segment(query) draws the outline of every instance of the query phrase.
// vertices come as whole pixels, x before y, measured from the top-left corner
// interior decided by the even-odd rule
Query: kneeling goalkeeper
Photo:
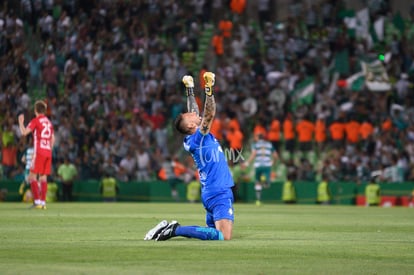
[[[144,239],[149,240],[163,241],[178,236],[201,239],[202,240],[231,240],[234,219],[233,194],[231,189],[234,184],[232,176],[222,149],[215,137],[210,132],[210,128],[214,118],[216,110],[214,91],[215,75],[211,72],[207,72],[203,75],[205,82],[205,99],[204,112],[201,118],[194,96],[194,82],[191,76],[184,76],[182,80],[186,88],[187,102],[188,112],[180,114],[175,121],[175,127],[177,131],[185,135],[183,144],[185,150],[189,152],[193,158],[198,170],[201,184],[201,196],[203,205],[206,211],[206,221],[207,227],[195,226],[181,226],[176,220],[169,223],[166,220],[162,221],[148,232]]]

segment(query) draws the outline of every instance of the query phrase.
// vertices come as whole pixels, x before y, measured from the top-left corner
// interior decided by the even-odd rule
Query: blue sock
[[[222,232],[214,228],[209,227],[191,226],[178,226],[175,232],[176,237],[177,236],[181,236],[191,238],[196,238],[202,240],[224,240],[224,238]]]

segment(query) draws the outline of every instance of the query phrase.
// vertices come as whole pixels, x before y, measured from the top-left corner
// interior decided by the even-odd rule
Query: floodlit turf
[[[0,274],[281,274],[414,274],[414,209],[397,207],[391,208],[370,208],[350,206],[272,205],[256,206],[252,204],[235,204],[236,218],[233,241],[204,241],[182,238],[175,238],[165,242],[143,241],[146,231],[163,219],[176,219],[183,225],[202,225],[204,221],[204,210],[200,204],[175,203],[63,203],[49,204],[47,210],[29,210],[26,203],[1,203],[0,208]]]

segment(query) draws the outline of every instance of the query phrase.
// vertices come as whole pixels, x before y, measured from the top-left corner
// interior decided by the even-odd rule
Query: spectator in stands
[[[267,130],[264,123],[263,119],[258,119],[253,129],[253,136],[257,136],[260,135],[264,137],[265,139],[267,136]]]
[[[265,25],[265,23],[270,21],[271,10],[270,5],[271,0],[260,0],[256,2],[258,15],[257,13],[257,15],[259,19],[259,23],[261,28],[263,29]]]
[[[140,144],[142,145],[138,145],[138,149],[135,154],[137,169],[136,173],[135,178],[138,181],[149,181],[151,176],[152,171],[151,166],[151,161],[150,156],[148,152],[145,148],[144,145]]]
[[[183,182],[176,174],[177,165],[179,165],[179,163],[171,158],[170,156],[166,156],[162,161],[161,168],[162,174],[159,174],[160,178],[163,180],[167,181],[170,186],[171,190],[171,196],[174,201],[179,201],[179,196],[177,188],[177,184]]]
[[[230,126],[230,127],[226,133],[226,139],[230,148],[230,149],[235,150],[239,152],[242,150],[243,146],[243,142],[244,136],[240,128],[234,126]]]
[[[298,165],[297,174],[297,180],[308,181],[314,181],[315,179],[315,171],[312,165],[308,159],[307,158],[303,158],[300,160],[300,164]]]
[[[230,43],[230,45],[231,53],[234,59],[238,59],[242,60],[245,56],[245,41],[243,41],[241,36],[240,34],[236,34]]]
[[[137,159],[133,151],[129,151],[121,160],[119,164],[119,166],[124,172],[127,179],[132,181],[136,179],[138,177],[134,174],[136,174],[137,164]]]
[[[330,138],[331,144],[331,148],[341,148],[344,146],[345,130],[344,122],[342,120],[338,119],[329,125]]]
[[[318,117],[315,124],[315,138],[316,150],[319,156],[321,155],[325,148],[327,136],[327,132],[325,120],[321,117]]]
[[[246,6],[246,0],[231,0],[230,3],[230,8],[233,13],[239,15],[237,16],[242,16],[245,12]],[[240,19],[237,17],[236,17],[236,19]]]
[[[48,98],[53,100],[58,98],[58,93],[59,69],[56,64],[55,58],[51,58],[47,60],[46,59],[42,74],[43,79],[46,86],[47,94]]]
[[[292,158],[295,150],[295,142],[296,142],[295,138],[296,134],[294,128],[294,124],[292,116],[289,112],[283,122],[283,132],[285,148],[284,147],[285,151],[289,153],[289,158]]]
[[[362,145],[362,147],[365,147],[367,145],[369,137],[374,134],[374,129],[373,125],[367,117],[366,119],[364,119],[360,126],[359,130],[359,134]]]
[[[226,117],[224,112],[221,112],[219,115],[215,116],[215,117],[212,123],[210,131],[216,138],[219,142],[222,142],[223,140],[223,135],[225,131],[224,126]]]
[[[212,45],[214,49],[214,51],[217,57],[219,58],[224,55],[224,37],[221,31],[217,30],[215,34],[212,39]]]
[[[299,150],[306,155],[309,152],[313,149],[313,142],[315,127],[314,123],[307,117],[305,116],[303,119],[299,120],[296,124],[296,134],[297,132],[299,146],[298,147]]]
[[[2,146],[1,157],[2,163],[1,161],[3,172],[3,174],[5,178],[12,178],[13,172],[13,170],[17,168],[17,146],[14,140]]]
[[[347,150],[351,150],[351,152],[354,152],[356,148],[359,144],[360,138],[360,124],[355,118],[351,117],[345,124],[345,132],[346,136]]]
[[[267,140],[269,140],[272,144],[274,149],[278,152],[279,152],[280,144],[280,135],[281,127],[280,122],[278,118],[274,118],[270,123],[270,125],[267,134]]]

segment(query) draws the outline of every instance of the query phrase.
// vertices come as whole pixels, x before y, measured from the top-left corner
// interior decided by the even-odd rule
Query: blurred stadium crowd
[[[106,170],[122,181],[142,181],[156,179],[164,159],[171,157],[191,168],[192,162],[182,154],[181,138],[172,130],[172,119],[186,108],[181,76],[191,73],[202,88],[201,74],[205,69],[216,73],[217,118],[213,131],[226,148],[242,149],[247,155],[255,133],[264,132],[268,136],[272,129],[281,134],[272,141],[278,148],[281,158],[275,169],[275,178],[282,178],[289,174],[299,180],[317,180],[323,173],[332,180],[367,181],[372,170],[383,170],[383,182],[400,182],[414,180],[414,47],[414,10],[407,19],[392,11],[386,1],[365,1],[369,31],[362,38],[352,22],[356,11],[349,10],[344,1],[316,1],[309,6],[303,1],[290,1],[288,18],[282,21],[275,20],[270,12],[274,1],[253,1],[257,12],[255,17],[248,16],[246,1],[206,1],[120,0],[115,1],[38,0],[4,1],[0,11],[0,104],[2,168],[3,178],[12,179],[22,175],[24,168],[20,157],[31,141],[19,138],[17,115],[22,112],[31,118],[34,99],[47,99],[48,111],[55,127],[54,170],[67,158],[78,168],[80,180],[99,179]],[[364,87],[351,86],[349,78],[361,71],[360,60],[375,60],[379,59],[386,69],[390,89],[386,91],[371,91]],[[311,139],[303,138],[298,127],[304,119],[314,126],[304,127]],[[293,143],[286,142],[288,130],[284,128],[287,120],[292,124]],[[317,131],[324,132],[320,140],[315,140]],[[310,83],[312,88],[300,90],[301,86]],[[335,131],[343,134],[334,140]]]

